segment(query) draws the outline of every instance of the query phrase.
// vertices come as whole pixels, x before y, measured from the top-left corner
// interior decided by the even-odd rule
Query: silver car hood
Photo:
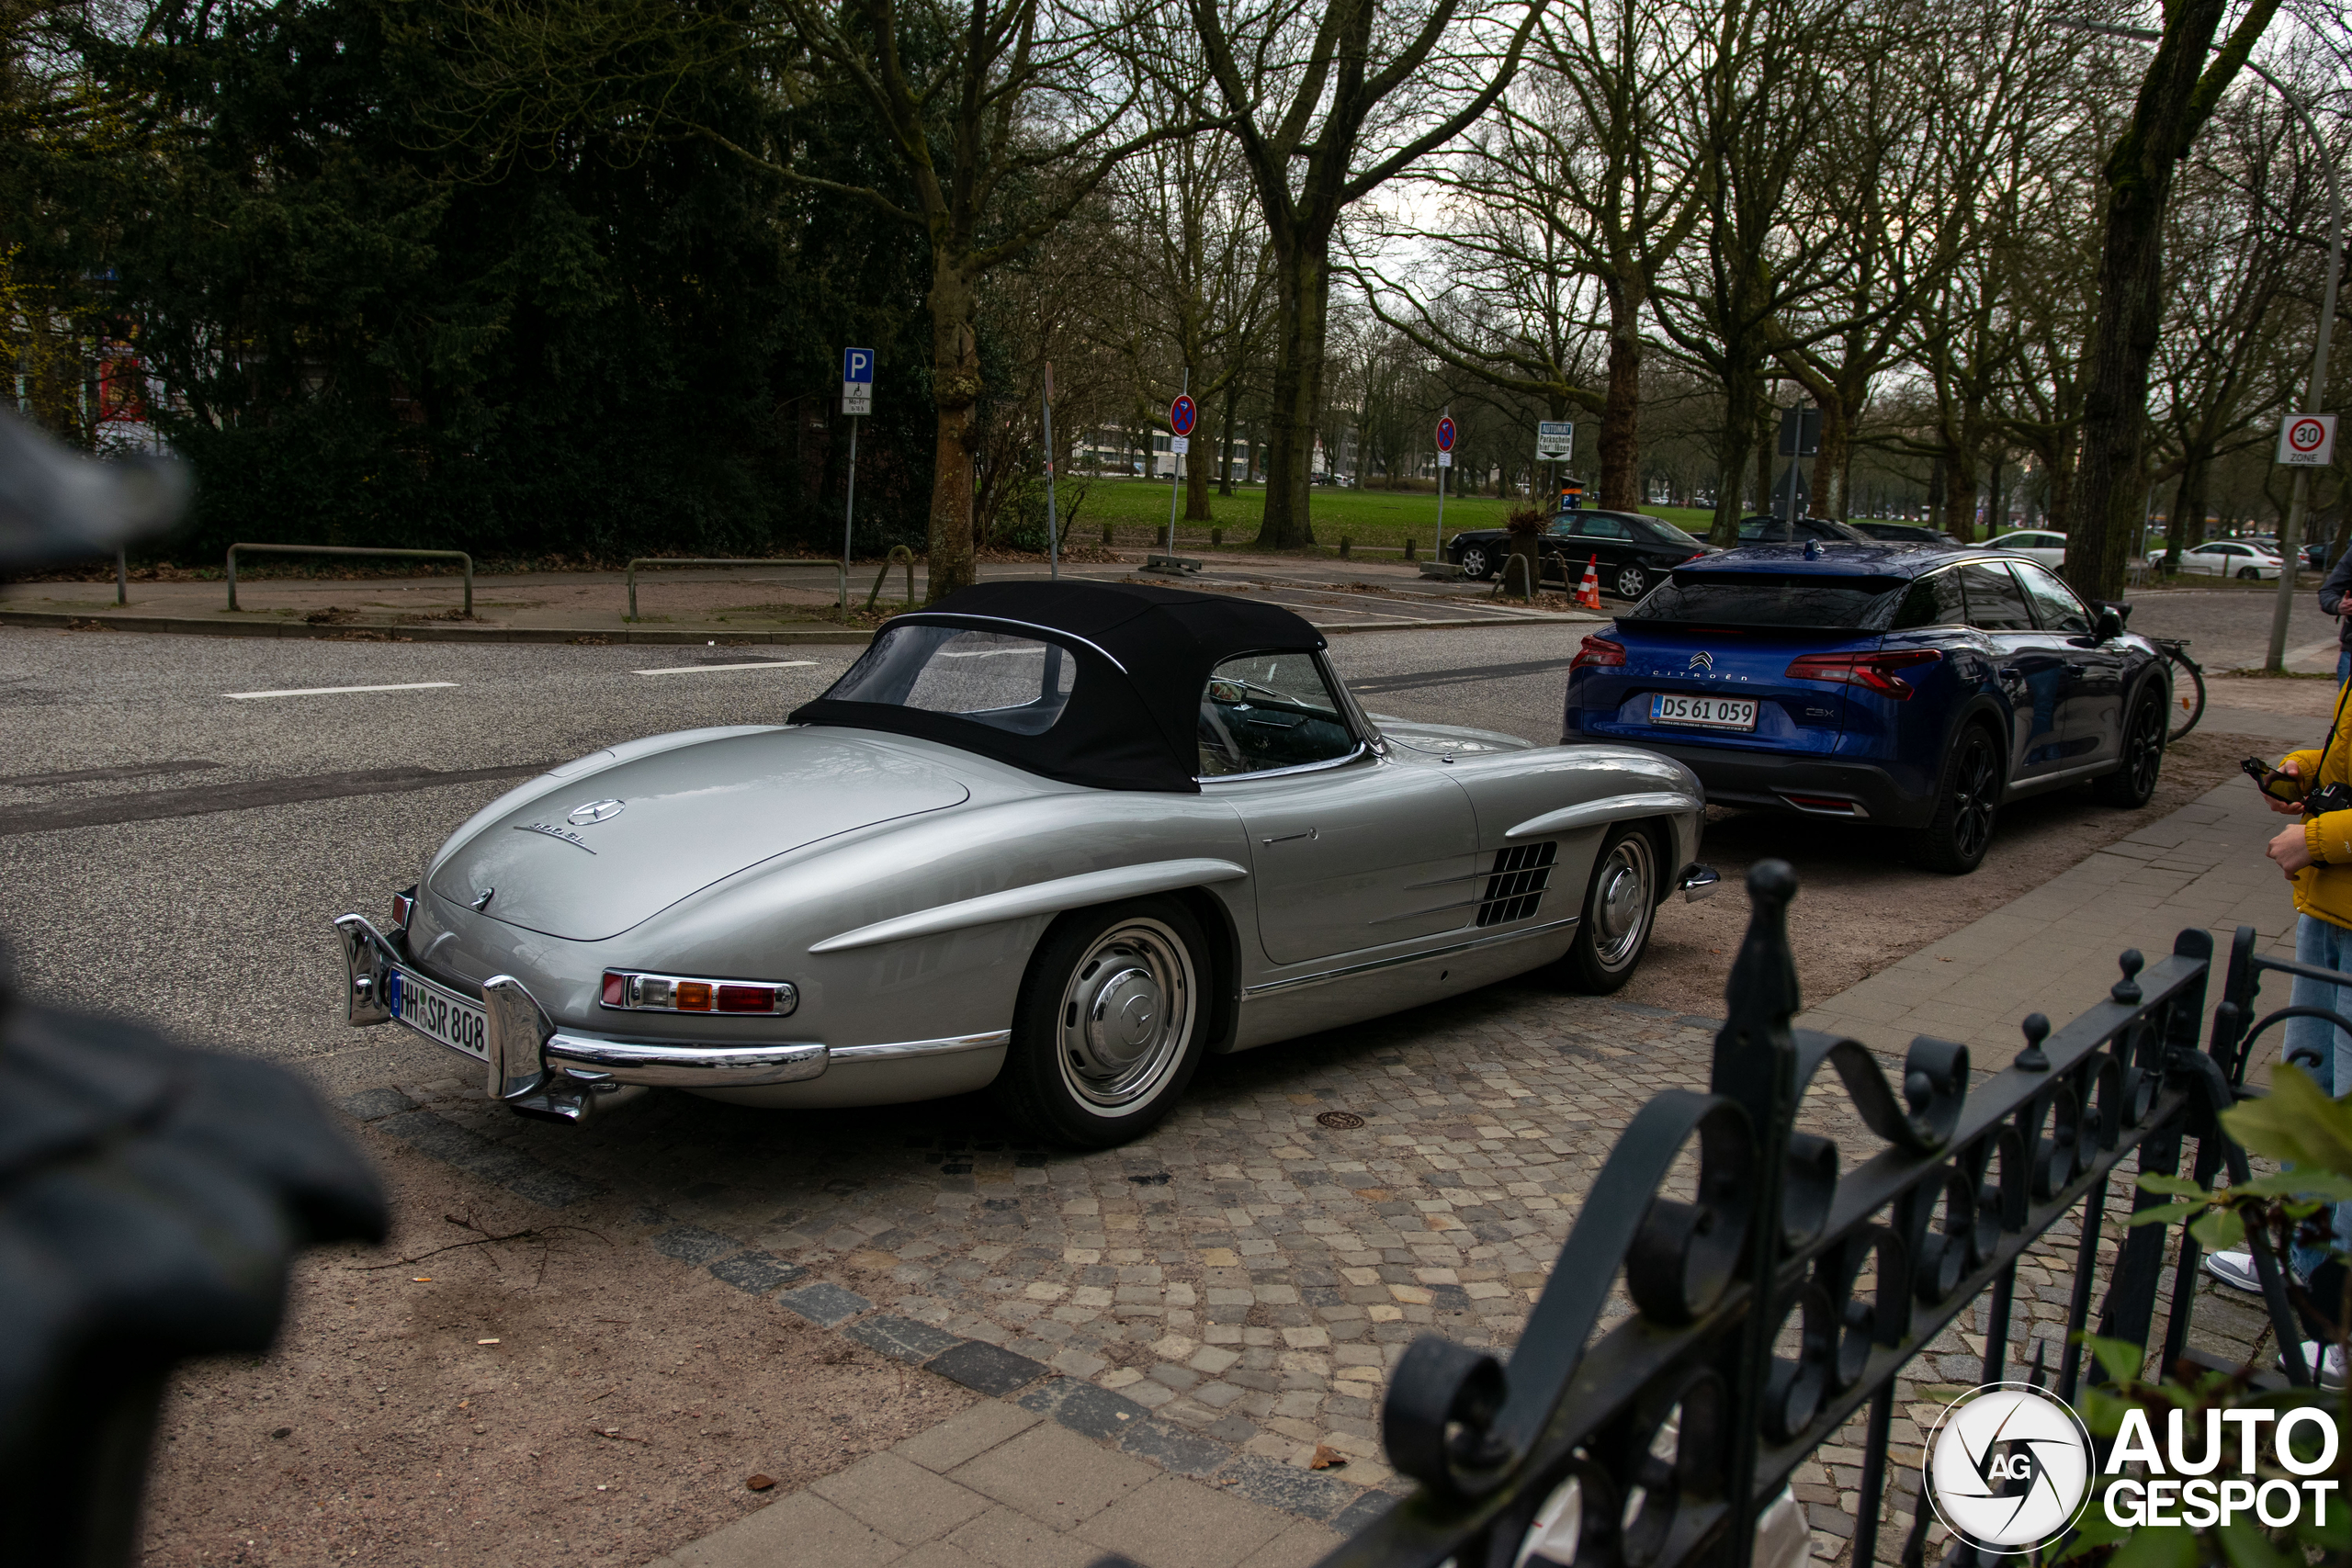
[[[430,886],[440,898],[469,907],[489,893],[483,915],[526,930],[571,941],[601,941],[624,931],[692,894],[749,866],[823,839],[889,820],[956,806],[970,797],[967,787],[918,756],[884,739],[836,729],[783,728],[724,735],[575,774],[509,810],[492,815],[440,860]]]

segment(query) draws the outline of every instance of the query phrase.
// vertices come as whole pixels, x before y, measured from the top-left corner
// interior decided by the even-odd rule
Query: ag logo
[[[624,808],[625,803],[618,799],[607,798],[588,803],[574,809],[568,814],[566,820],[574,826],[585,826],[606,821],[618,815]]]
[[[1981,1386],[1949,1405],[1929,1438],[1923,1471],[1936,1517],[1962,1540],[1984,1551],[2000,1554],[2025,1553],[2071,1527],[2088,1501],[2092,1451],[2086,1429],[2069,1405],[2029,1383],[2004,1382]]]
[[[1712,672],[1713,661],[1711,652],[1701,650],[1691,654],[1689,659],[1687,668],[1690,671]]]

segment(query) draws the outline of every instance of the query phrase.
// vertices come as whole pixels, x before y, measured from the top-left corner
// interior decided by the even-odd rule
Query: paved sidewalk
[[[1968,1044],[1974,1066],[1990,1071],[2005,1066],[2023,1044],[2018,1021],[2029,1009],[2061,1023],[2100,1000],[2118,976],[2115,956],[2134,946],[2152,960],[2169,952],[2179,931],[2200,926],[2213,932],[2218,955],[2225,953],[2238,925],[2255,926],[2267,952],[2291,957],[2294,917],[2290,888],[2262,852],[2286,820],[2267,810],[2248,781],[2230,783],[2093,854],[2041,886],[1807,1010],[1798,1020],[1802,1026],[1845,1033],[1872,1047],[1900,1055],[1915,1034],[1930,1034]],[[2275,978],[2269,987],[2276,1005],[2285,1005],[2284,986]]]

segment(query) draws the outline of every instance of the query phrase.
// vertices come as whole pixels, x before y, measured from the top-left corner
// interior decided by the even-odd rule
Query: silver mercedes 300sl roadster
[[[602,1092],[657,1084],[760,1107],[854,1107],[952,1095],[989,1086],[1035,1134],[1097,1147],[1136,1137],[1170,1110],[1205,1054],[1244,1050],[1405,1009],[1539,967],[1588,994],[1615,990],[1641,960],[1661,899],[1712,891],[1715,874],[1696,863],[1703,794],[1680,763],[1631,748],[1533,746],[1502,734],[1369,717],[1328,665],[1323,637],[1289,611],[1231,597],[1143,586],[1012,582],[976,586],[891,621],[835,685],[779,725],[704,729],[628,742],[557,767],[491,804],[449,838],[380,929],[356,912],[340,918],[352,1025],[397,1021],[484,1065],[489,1092],[524,1113],[577,1120]]]

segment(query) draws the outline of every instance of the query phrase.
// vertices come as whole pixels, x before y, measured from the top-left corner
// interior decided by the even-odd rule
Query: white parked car
[[[2066,535],[2046,531],[2017,530],[1989,541],[1990,547],[2019,554],[2054,570],[2062,566],[2064,558],[2067,538]]]
[[[2250,580],[2276,580],[2283,567],[2279,557],[2245,540],[2213,541],[2182,552],[2179,558],[2181,571]]]

